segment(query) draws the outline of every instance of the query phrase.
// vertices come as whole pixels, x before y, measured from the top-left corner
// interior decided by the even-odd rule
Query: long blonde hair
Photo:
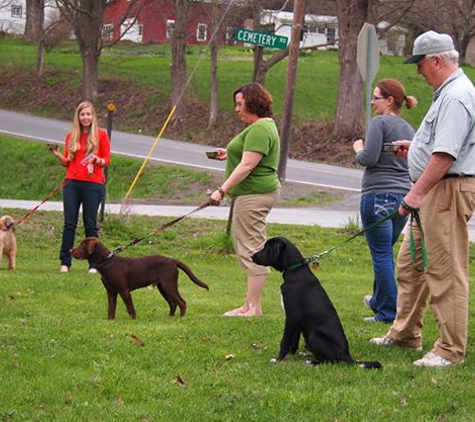
[[[80,148],[80,139],[83,129],[79,119],[79,115],[83,109],[90,108],[92,113],[92,121],[86,143],[86,155],[92,153],[96,153],[99,147],[99,130],[95,108],[91,102],[87,101],[82,101],[77,107],[74,115],[72,127],[70,132],[71,134],[68,146],[68,153],[71,159],[73,159],[76,153]]]

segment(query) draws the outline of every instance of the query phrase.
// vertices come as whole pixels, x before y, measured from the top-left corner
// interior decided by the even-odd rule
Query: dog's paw
[[[275,358],[271,358],[273,359],[270,359],[269,363],[274,364],[275,364],[279,361]]]

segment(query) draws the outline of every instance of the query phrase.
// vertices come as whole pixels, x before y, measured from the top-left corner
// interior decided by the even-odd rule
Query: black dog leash
[[[107,259],[128,248],[166,229],[174,225],[183,219],[213,204],[209,201],[202,204],[197,207],[188,213],[164,224],[155,229],[147,235],[143,237],[134,239],[128,244],[117,248],[110,252],[110,253],[106,259]]]

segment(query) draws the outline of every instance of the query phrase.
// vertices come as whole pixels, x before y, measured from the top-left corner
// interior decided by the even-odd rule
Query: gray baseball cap
[[[436,54],[453,50],[455,49],[453,41],[450,35],[442,33],[438,33],[431,30],[420,35],[415,39],[413,49],[412,56],[405,60],[405,64],[415,63],[422,59],[425,56],[431,54]]]

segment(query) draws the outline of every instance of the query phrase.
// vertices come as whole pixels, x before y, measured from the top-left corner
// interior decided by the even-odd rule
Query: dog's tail
[[[192,281],[199,286],[206,289],[207,290],[209,290],[209,286],[198,278],[187,265],[180,261],[176,260],[175,261],[175,262],[178,268],[185,272]]]
[[[382,369],[382,365],[380,362],[376,361],[365,361],[367,362],[359,361],[355,361],[354,363],[364,369]]]

